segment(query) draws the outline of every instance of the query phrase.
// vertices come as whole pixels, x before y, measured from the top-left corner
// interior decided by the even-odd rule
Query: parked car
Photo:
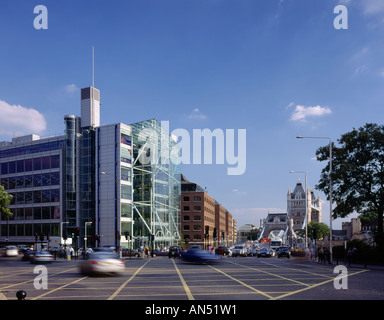
[[[290,252],[289,247],[280,247],[278,253],[278,258],[282,257],[286,256],[284,257],[290,258]]]
[[[36,251],[30,259],[31,263],[51,263],[53,260],[53,256],[47,251]]]
[[[125,270],[125,265],[124,261],[120,259],[116,254],[112,252],[103,251],[99,251],[89,254],[79,265],[79,269],[80,273],[88,275],[101,274],[110,274],[121,275]]]
[[[19,253],[18,252],[18,248],[15,246],[6,246],[3,250],[3,256],[10,257],[17,257]]]
[[[207,250],[206,250],[195,248],[191,249],[190,249],[182,254],[182,259],[187,262],[195,263],[210,264],[219,262],[222,257],[221,255],[213,254]]]
[[[272,250],[268,248],[264,248],[266,247],[262,248],[259,251],[257,256],[260,257],[271,257],[272,255]]]
[[[180,259],[181,255],[181,247],[179,246],[171,246],[169,249],[168,253],[168,257],[170,258],[174,257],[172,258],[179,257]]]
[[[247,255],[247,251],[245,247],[242,245],[236,245],[232,251],[232,255],[233,257],[240,256],[245,256]]]

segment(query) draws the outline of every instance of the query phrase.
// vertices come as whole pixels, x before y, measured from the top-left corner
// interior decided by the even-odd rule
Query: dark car
[[[272,255],[272,251],[270,249],[266,248],[261,248],[258,253],[257,256],[260,257],[271,257]]]
[[[171,246],[169,249],[168,253],[168,257],[170,258],[181,257],[181,247],[177,246]]]
[[[200,249],[196,248],[192,249],[190,249],[182,254],[182,259],[187,262],[196,263],[207,264],[211,264],[219,262],[222,257],[222,256],[217,254],[213,254],[207,250]]]
[[[290,258],[290,251],[288,247],[280,247],[278,253],[278,258],[282,257],[286,256],[284,257]]]
[[[25,251],[22,257],[22,260],[25,261],[30,261],[32,260],[35,253],[35,251],[33,250],[29,250]]]

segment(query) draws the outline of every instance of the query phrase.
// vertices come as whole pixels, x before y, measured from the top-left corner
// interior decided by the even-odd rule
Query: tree
[[[0,214],[3,215],[8,216],[12,216],[12,213],[8,207],[11,203],[13,196],[7,193],[2,185],[0,185]]]
[[[384,126],[380,126],[372,123],[368,123],[364,126],[342,135],[338,141],[340,147],[333,146],[332,151],[332,197],[337,206],[333,210],[333,218],[341,217],[345,217],[354,212],[358,212],[364,215],[371,215],[373,212],[377,214],[378,222],[378,249],[383,253],[384,244],[383,239],[384,188]],[[319,148],[316,153],[318,161],[328,161],[327,166],[322,170],[319,183],[316,187],[324,192],[329,197],[329,150],[327,145]]]
[[[329,228],[326,224],[317,222],[315,221],[311,221],[308,225],[308,238],[315,240],[315,241],[324,238],[324,236],[330,233],[330,229]]]

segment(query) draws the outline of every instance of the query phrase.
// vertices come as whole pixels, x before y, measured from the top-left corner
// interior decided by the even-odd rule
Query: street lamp
[[[305,175],[305,217],[306,223],[305,228],[306,226],[305,233],[305,247],[307,250],[308,246],[308,198],[307,181],[307,175],[305,171],[290,171],[290,173],[304,173]]]
[[[298,136],[295,138],[302,139],[306,138],[317,139],[328,139],[329,141],[329,160],[330,164],[329,171],[329,188],[330,208],[330,258],[329,263],[333,264],[332,263],[333,259],[332,246],[332,176],[331,178],[332,172],[332,140],[328,137],[310,137]]]
[[[87,225],[91,225],[93,223],[91,222],[85,222],[85,230],[84,243],[84,247],[86,251],[87,245]]]

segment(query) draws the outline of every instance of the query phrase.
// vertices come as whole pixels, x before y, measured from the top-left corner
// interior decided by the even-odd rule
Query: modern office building
[[[59,242],[63,243],[62,237],[73,238],[73,246],[82,247],[90,247],[110,245],[135,248],[143,244],[149,244],[169,246],[180,241],[180,177],[178,167],[172,159],[179,154],[176,144],[156,120],[145,121],[130,125],[119,123],[100,126],[100,91],[91,87],[81,89],[81,117],[67,114],[64,118],[66,135],[42,139],[35,135],[15,138],[10,142],[0,142],[0,182],[8,193],[14,195],[10,208],[13,214],[11,217],[0,216],[0,243],[34,243],[36,234],[59,238]],[[158,162],[152,155],[160,152],[162,161]],[[142,154],[149,155],[150,161],[143,162]],[[153,139],[158,134],[158,140]]]

